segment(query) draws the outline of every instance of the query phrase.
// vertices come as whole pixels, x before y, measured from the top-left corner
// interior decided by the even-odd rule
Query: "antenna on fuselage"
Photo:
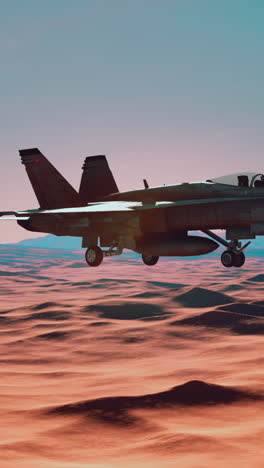
[[[148,189],[149,187],[149,185],[146,179],[143,179],[143,181],[145,189]]]

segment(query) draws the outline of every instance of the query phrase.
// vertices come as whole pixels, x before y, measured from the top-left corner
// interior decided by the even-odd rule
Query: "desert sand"
[[[216,256],[195,260],[160,261],[155,267],[148,267],[132,257],[106,259],[100,268],[88,268],[80,253],[1,247],[0,252],[1,259],[0,352],[1,385],[0,398],[0,468],[79,468],[182,467],[186,468],[219,467],[263,467],[264,411],[263,387],[264,279],[264,259],[250,258],[242,269],[224,269]]]

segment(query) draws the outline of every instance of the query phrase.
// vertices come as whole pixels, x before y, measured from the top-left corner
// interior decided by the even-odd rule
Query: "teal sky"
[[[37,146],[61,171],[78,188],[83,158],[93,154],[106,154],[121,190],[141,187],[143,177],[148,179],[150,185],[170,184],[182,181],[203,179],[243,170],[264,171],[264,92],[264,2],[260,0],[69,0],[23,1],[15,0],[1,3],[0,18],[0,150],[1,166],[0,177],[1,197],[0,210],[33,208],[38,205],[18,155],[18,149]],[[13,223],[1,222],[0,243],[33,236]]]

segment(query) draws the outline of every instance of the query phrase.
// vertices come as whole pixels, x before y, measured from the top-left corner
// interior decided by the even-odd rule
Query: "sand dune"
[[[1,249],[0,322],[0,363],[1,377],[0,410],[1,417],[0,434],[1,468],[75,468],[79,467],[114,468],[169,468],[176,466],[187,468],[210,467],[261,468],[263,460],[262,446],[263,416],[263,335],[264,329],[263,260],[251,259],[242,270],[224,269],[215,257],[192,261],[162,261],[153,268],[146,267],[134,257],[119,262],[109,257],[99,269],[87,268],[80,253],[33,250],[22,248]]]

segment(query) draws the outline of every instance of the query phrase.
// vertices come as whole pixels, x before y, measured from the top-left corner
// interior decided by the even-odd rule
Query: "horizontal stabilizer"
[[[31,217],[21,216],[17,217],[13,216],[14,217],[8,216],[3,216],[0,218],[0,222],[2,220],[13,220],[17,221],[20,220],[18,221],[23,220],[29,220],[30,218]]]
[[[83,205],[77,192],[37,148],[33,148],[29,149],[24,149],[19,151],[21,158],[22,164],[24,164],[32,186],[40,205],[40,208],[45,209],[79,206]]]
[[[95,156],[90,156],[85,159],[84,164],[82,168],[83,172],[80,185],[79,194],[84,203],[94,202],[101,199],[105,196],[114,193],[118,192],[118,188],[115,181],[112,173],[109,167],[106,157],[103,155],[99,155]]]
[[[4,212],[0,212],[0,217],[11,215],[12,216],[16,216],[17,214],[17,212],[11,211],[6,211]]]

